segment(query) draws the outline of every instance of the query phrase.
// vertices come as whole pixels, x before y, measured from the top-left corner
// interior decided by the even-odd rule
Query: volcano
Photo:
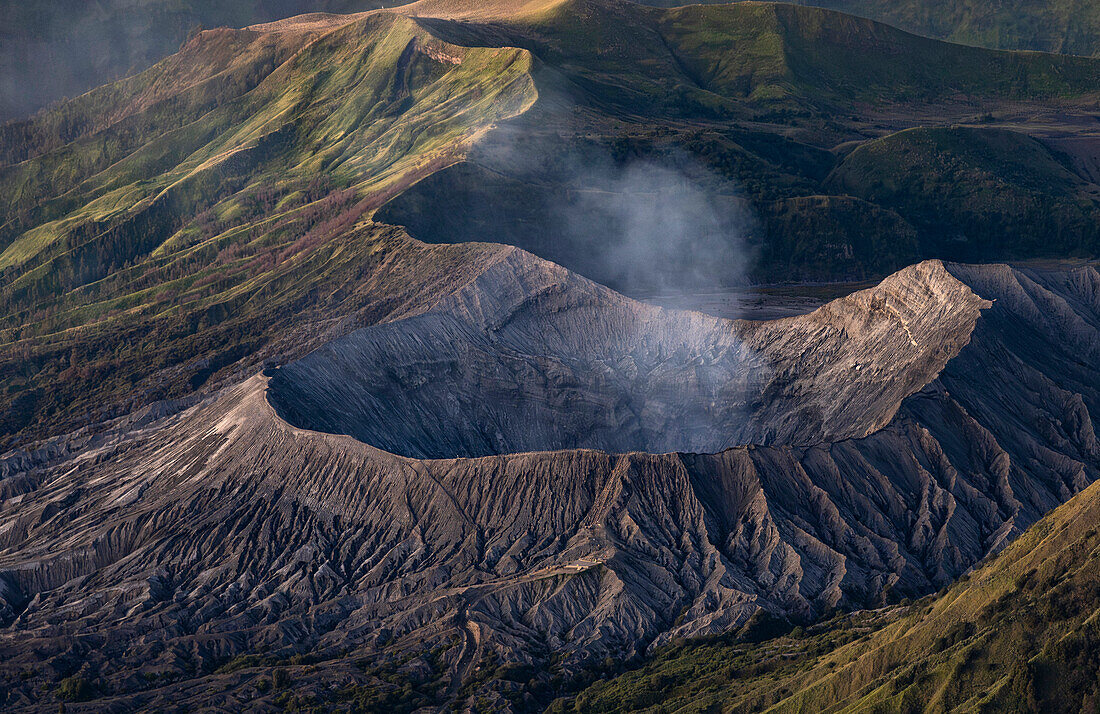
[[[516,249],[509,249],[468,284],[417,315],[348,333],[295,362],[273,367],[177,413],[120,422],[113,430],[6,457],[2,521],[6,669],[81,659],[118,682],[150,672],[204,670],[253,652],[309,651],[323,664],[295,674],[321,688],[341,678],[351,652],[427,668],[422,652],[442,652],[438,665],[457,689],[490,656],[537,664],[554,652],[569,672],[610,655],[630,658],[675,638],[723,632],[762,612],[794,619],[926,593],[951,581],[1096,478],[1100,455],[1091,416],[1100,404],[1093,356],[1100,350],[1100,276],[1094,268],[1021,268],[924,262],[805,315],[764,322],[731,321],[639,303]],[[125,706],[160,706],[181,695],[211,704],[225,700],[196,693],[213,681],[235,692],[248,678],[220,672],[144,692],[119,695]]]

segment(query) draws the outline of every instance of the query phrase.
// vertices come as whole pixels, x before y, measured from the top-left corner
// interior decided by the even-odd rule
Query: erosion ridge
[[[725,631],[760,610],[797,617],[927,592],[948,582],[1094,480],[1100,463],[1092,416],[1100,406],[1093,356],[1100,344],[1100,276],[1093,267],[1042,270],[923,263],[808,315],[769,323],[733,323],[641,305],[513,249],[471,283],[420,316],[353,333],[308,356],[171,416],[119,430],[71,454],[62,449],[25,470],[18,455],[6,456],[5,482],[19,486],[0,505],[0,578],[8,626],[0,632],[0,646],[13,655],[0,665],[12,706],[36,701],[18,674],[39,661],[70,672],[73,662],[109,682],[120,706],[153,706],[179,699],[227,707],[249,678],[214,672],[227,659],[252,652],[309,653],[327,663],[295,672],[306,688],[345,680],[348,652],[402,662],[403,671],[448,671],[454,697],[487,655],[536,664],[556,653],[568,673],[614,654],[625,658],[676,637]],[[615,454],[590,449],[422,460],[391,454],[349,436],[315,431],[280,419],[275,409],[295,378],[324,378],[326,360],[366,367],[374,338],[404,347],[425,335],[424,323],[444,319],[466,339],[483,329],[482,355],[509,352],[532,365],[533,346],[563,354],[580,339],[593,351],[625,323],[684,345],[724,346],[719,337],[735,335],[768,369],[754,385],[774,408],[749,411],[751,423],[775,444],[740,446],[712,454]],[[148,672],[178,672],[172,684],[150,690],[128,685]],[[843,405],[860,418],[836,419]],[[631,309],[647,321],[627,323]]]
[[[714,640],[667,648],[625,676],[599,682],[572,701],[560,700],[548,712],[626,712],[655,699],[671,709],[720,707],[732,714],[752,712],[839,712],[896,710],[1073,712],[1096,697],[1097,682],[1091,674],[1096,650],[1095,596],[1100,569],[1096,523],[1100,520],[1100,483],[1094,483],[1030,527],[1006,549],[940,593],[903,606],[854,613],[754,645],[744,641]]]

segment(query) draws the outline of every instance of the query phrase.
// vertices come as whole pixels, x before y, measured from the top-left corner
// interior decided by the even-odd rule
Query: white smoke
[[[753,223],[749,206],[719,179],[682,152],[657,158],[640,158],[619,164],[603,160],[578,167],[569,183],[573,188],[573,194],[562,208],[562,229],[575,246],[588,246],[592,271],[612,286],[630,294],[643,295],[658,292],[688,292],[706,287],[743,285],[747,282],[751,255],[745,239]]]

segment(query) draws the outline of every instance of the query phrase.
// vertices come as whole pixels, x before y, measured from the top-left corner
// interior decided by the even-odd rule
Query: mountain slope
[[[309,12],[355,12],[378,8],[380,3],[367,0],[262,0],[246,3],[227,3],[198,0],[171,2],[164,0],[110,1],[91,3],[69,0],[35,3],[4,0],[0,4],[0,14],[4,19],[0,34],[0,122],[21,118],[55,101],[77,96],[95,87],[145,69],[177,50],[193,32],[203,28],[241,27]]]
[[[406,300],[416,286],[384,279],[391,248],[404,244],[387,222],[407,227],[414,238],[433,243],[490,241],[516,244],[613,286],[637,292],[764,279],[867,279],[933,254],[979,259],[1095,253],[1090,147],[1094,122],[1086,115],[1099,67],[1094,60],[987,52],[917,38],[867,21],[814,9],[764,4],[662,11],[619,2],[418,3],[397,14],[309,15],[245,29],[206,31],[192,38],[180,53],[137,76],[103,87],[31,120],[0,128],[0,297],[0,368],[8,375],[0,395],[0,427],[6,440],[53,434],[226,382],[270,358],[300,356],[311,343],[289,334],[290,316],[306,311],[300,334],[372,323]],[[892,170],[879,151],[850,149],[933,115],[962,118],[990,105],[1011,107],[1013,130],[1054,133],[1080,157],[1066,164],[1074,173],[1038,191],[1074,210],[1048,212],[1037,225],[1061,239],[962,251],[942,233],[997,234],[1004,225],[991,205],[926,221],[927,207],[943,204],[938,190],[917,191],[911,208],[866,187],[830,180],[870,156],[859,175]],[[993,123],[967,132],[944,155],[1001,149],[982,166],[999,182],[1016,144],[991,140]],[[350,282],[365,274],[378,277],[365,306]],[[650,217],[642,226],[623,218],[643,208]],[[875,104],[850,103],[853,86]],[[639,249],[661,261],[635,259]],[[593,37],[591,27],[615,29]]]
[[[806,316],[762,323],[729,322],[637,304],[513,248],[428,313],[351,333],[308,356],[173,415],[122,421],[106,432],[76,435],[5,457],[0,533],[7,661],[1,666],[10,707],[52,706],[40,693],[76,676],[101,705],[154,706],[182,698],[198,706],[271,698],[257,682],[271,666],[289,667],[305,693],[333,701],[335,682],[368,687],[387,671],[416,685],[407,696],[437,705],[479,696],[530,706],[610,657],[628,659],[676,637],[721,633],[760,612],[810,619],[827,610],[920,595],[948,582],[1100,475],[1100,452],[1092,426],[1099,403],[1092,354],[1100,348],[1095,269],[1032,271],[925,263]],[[732,336],[743,341],[746,417],[755,434],[737,435],[703,412],[697,427],[737,441],[764,441],[714,454],[613,454],[585,449],[422,460],[396,456],[354,438],[311,430],[317,425],[374,440],[373,423],[397,423],[392,416],[362,409],[370,392],[405,394],[445,449],[448,428],[498,429],[463,399],[492,391],[493,372],[474,363],[481,382],[441,367],[458,404],[450,406],[402,354],[433,342],[436,324],[452,325],[444,339],[464,349],[454,334],[484,332],[482,348],[522,377],[532,403],[634,400],[635,410],[659,419],[680,392],[705,386],[709,369],[720,375]],[[586,354],[602,365],[606,378],[588,389],[563,369]],[[494,660],[535,665],[512,690],[495,671]],[[674,390],[651,389],[617,378],[654,369]],[[557,445],[514,434],[505,432],[494,449]],[[580,421],[551,422],[594,439],[601,433]],[[357,661],[374,662],[381,674],[354,673]],[[558,684],[538,670],[553,658]],[[324,387],[325,379],[345,385],[340,395]],[[574,362],[574,376],[595,371]],[[523,352],[540,356],[519,368]]]
[[[810,629],[807,634],[769,641],[760,646],[709,644],[672,648],[646,668],[587,690],[574,702],[556,704],[556,711],[624,712],[642,710],[652,702],[663,701],[667,707],[720,705],[724,711],[824,712],[841,711],[1077,712],[1093,706],[1097,696],[1096,659],[1097,528],[1100,505],[1100,485],[1094,484],[1028,530],[996,558],[937,596],[874,618],[844,618]]]
[[[1092,56],[1100,54],[1100,12],[1093,3],[1076,0],[1028,0],[1024,2],[1006,2],[978,3],[971,0],[952,0],[948,2],[931,2],[927,0],[909,0],[905,2],[884,2],[880,0],[816,0],[805,3],[872,18],[915,33],[961,43],[1010,50],[1030,50]]]
[[[394,12],[298,16],[240,30],[206,30],[152,69],[0,130],[0,436],[17,448],[0,456],[0,692],[8,709],[113,709],[481,706],[530,709],[679,638],[764,629],[776,618],[809,623],[836,608],[876,607],[942,588],[1098,478],[1100,459],[1093,418],[1100,408],[1100,276],[1092,264],[970,265],[925,260],[807,315],[769,322],[734,321],[645,305],[570,272],[571,267],[630,290],[735,284],[749,276],[871,276],[944,251],[973,257],[1094,255],[1096,60],[955,47],[833,12],[767,3],[660,10],[609,0],[428,0]],[[974,178],[982,190],[945,196],[944,187]],[[1004,201],[1022,209],[1002,232]],[[966,127],[914,129],[930,119]],[[616,240],[650,241],[623,253]]]
[[[150,66],[177,49],[196,28],[241,27],[310,12],[356,12],[400,4],[353,0],[266,0],[245,4],[212,3],[205,0],[171,3],[159,0],[124,3],[117,0],[92,4],[77,2],[22,3],[15,0],[5,0],[0,7],[6,21],[0,31],[0,122],[20,118],[64,97],[74,97],[99,85]],[[1033,0],[1028,3],[981,5],[965,0],[936,4],[921,0],[887,4],[878,0],[820,0],[805,3],[866,17],[922,35],[998,49],[1035,50],[1094,56],[1100,49],[1100,19],[1091,4],[1073,0]],[[674,6],[681,3],[652,0],[644,4]]]
[[[363,215],[421,176],[457,160],[470,141],[497,120],[522,110],[535,96],[528,73],[530,58],[521,50],[457,48],[440,42],[403,17],[379,14],[329,28],[297,25],[265,31],[207,31],[193,39],[184,52],[132,79],[103,88],[27,124],[6,126],[9,163],[0,169],[0,193],[9,209],[0,233],[4,313],[0,320],[8,371],[3,428],[9,435],[46,414],[75,425],[93,404],[117,409],[117,399],[140,391],[155,399],[181,395],[224,367],[278,339],[292,314],[305,310],[330,323],[358,314],[379,320],[390,310],[367,307],[424,299],[397,269],[408,242],[391,228],[361,223]],[[474,256],[479,250],[412,250],[420,256]],[[429,282],[449,266],[428,261],[419,268]],[[91,373],[109,377],[92,392],[84,388]]]
[[[1049,230],[1059,235],[1059,247],[1046,243],[1052,254],[1095,254],[1091,217],[1096,209],[1092,167],[1097,140],[1091,119],[1070,119],[1097,85],[1093,60],[1032,54],[990,52],[921,38],[866,20],[811,8],[765,3],[688,7],[659,12],[620,3],[558,3],[529,16],[453,21],[433,4],[418,3],[405,8],[442,36],[461,42],[524,46],[549,67],[540,75],[542,99],[529,113],[487,137],[464,162],[425,179],[384,206],[377,217],[406,226],[414,236],[427,241],[490,240],[515,244],[616,288],[643,294],[685,282],[735,283],[740,273],[722,268],[733,260],[697,232],[741,235],[755,258],[747,272],[758,280],[865,278],[894,270],[924,256],[990,261],[1009,256],[1022,232],[998,246],[1005,224],[988,195],[972,196],[976,218],[957,212],[934,223],[924,216],[944,202],[942,187],[955,177],[934,172],[984,151],[990,182],[1013,183],[1014,144],[1001,139],[1007,131],[1057,165],[1059,149],[1044,150],[1045,141],[1075,151],[1071,176],[1031,190],[1072,208],[1022,218],[1020,231]],[[913,208],[902,214],[896,200],[827,178],[855,147],[928,122],[971,125],[926,168],[929,181],[907,187]],[[670,267],[663,285],[639,285],[630,262],[589,248],[595,242],[613,246],[625,231],[617,214],[649,208],[670,226],[653,232],[687,234],[717,258],[688,279],[675,275],[676,260],[661,254]],[[671,166],[708,196],[712,230],[701,231],[689,220],[677,220],[678,195],[665,173]],[[893,158],[871,152],[876,171],[889,171]],[[945,235],[974,234],[972,245],[946,239]],[[613,35],[591,37],[591,27],[615,27]],[[1056,107],[1070,114],[1038,120]]]
[[[1094,240],[1092,218],[1095,204],[1087,183],[1068,166],[1069,162],[1044,144],[1017,132],[968,128],[914,128],[865,143],[851,152],[830,175],[825,184],[834,192],[847,193],[890,208],[922,230],[942,236],[943,250],[962,256],[977,257],[996,250],[1009,257],[1031,254],[1043,245],[1069,256]]]
[[[1004,50],[1025,50],[1088,56],[1096,56],[1100,50],[1100,14],[1094,4],[1083,0],[1029,0],[1010,2],[1003,0],[981,3],[970,0],[905,0],[901,2],[882,0],[794,0],[793,4],[824,8],[875,20],[916,34],[957,43]],[[644,0],[643,4],[661,7],[674,7],[685,4],[674,0]],[[718,0],[707,0],[704,4],[726,4]]]
[[[1096,62],[1082,58],[1030,53],[994,52],[926,39],[868,20],[820,9],[777,3],[741,3],[656,10],[621,1],[568,0],[539,4],[489,3],[472,15],[465,11],[466,4],[421,0],[397,11],[419,18],[447,38],[483,44],[503,43],[528,48],[546,62],[557,67],[586,93],[582,100],[683,115],[708,111],[736,112],[735,106],[721,99],[795,100],[801,103],[829,101],[850,105],[855,100],[934,99],[962,93],[992,97],[1037,97],[1076,96],[1095,91]],[[659,96],[675,86],[675,80],[688,81],[671,96]],[[878,62],[866,62],[866,52],[875,52]]]
[[[695,5],[669,11],[662,16],[662,31],[704,85],[724,94],[748,80],[750,91],[764,91],[760,85],[833,93],[832,99],[856,100],[917,99],[952,93],[1031,96],[1072,94],[1083,91],[1095,75],[1089,64],[1065,57],[992,52],[927,40],[882,24],[847,15],[791,5],[748,3],[730,6]],[[739,66],[744,64],[726,48],[754,46],[772,55],[770,72],[761,73],[758,66],[749,65],[751,81]],[[866,62],[867,52],[874,52],[881,61]]]

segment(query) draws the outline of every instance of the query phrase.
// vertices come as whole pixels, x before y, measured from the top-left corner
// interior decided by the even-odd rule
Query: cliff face
[[[1092,267],[1044,271],[922,263],[805,316],[764,323],[732,322],[641,305],[516,250],[462,290],[417,317],[359,331],[177,414],[131,422],[86,440],[5,457],[0,526],[0,580],[6,626],[0,631],[9,706],[32,705],[36,696],[18,674],[36,663],[108,677],[120,707],[179,701],[232,706],[204,689],[203,676],[234,655],[259,652],[435,653],[455,684],[471,680],[486,653],[540,663],[558,655],[569,669],[678,637],[725,631],[760,609],[799,617],[926,592],[945,584],[1097,477],[1100,455],[1091,418],[1099,410],[1100,276]],[[153,671],[181,672],[177,684],[141,691],[139,675]],[[343,681],[342,664],[311,669],[309,681]]]

